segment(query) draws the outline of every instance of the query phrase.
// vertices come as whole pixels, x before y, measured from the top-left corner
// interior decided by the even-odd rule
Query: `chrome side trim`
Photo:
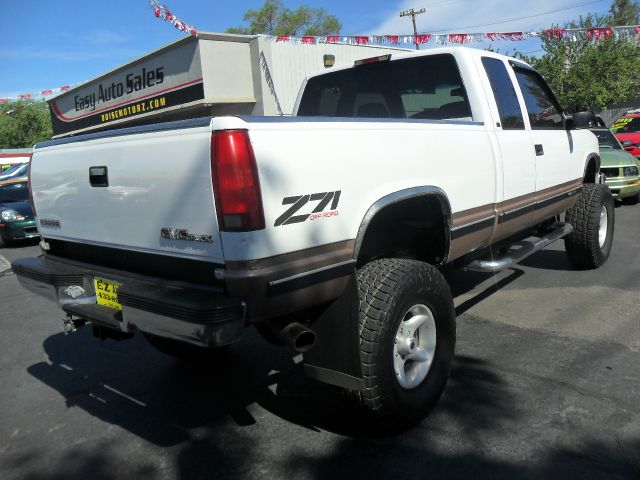
[[[558,199],[562,200],[561,196],[567,198],[573,196],[577,194],[582,190],[582,186],[579,187],[575,188],[568,191],[563,192],[553,196],[537,202],[535,205],[536,209],[540,208],[544,208],[549,205],[555,203]]]
[[[493,215],[468,223],[451,228],[451,232],[454,232],[480,223],[485,222],[489,220],[494,220],[496,216],[494,213]]]
[[[367,228],[373,219],[380,211],[389,206],[393,205],[402,201],[425,196],[436,196],[441,206],[442,212],[445,216],[446,220],[446,238],[445,255],[441,263],[446,263],[450,249],[451,233],[451,219],[452,213],[450,203],[446,194],[441,188],[433,186],[419,186],[398,191],[385,196],[376,201],[366,212],[360,225],[356,238],[353,258],[357,259],[359,255]]]
[[[352,265],[356,262],[353,259],[345,261],[311,270],[286,277],[269,282],[269,286],[275,286],[298,279],[318,273],[336,268],[339,268],[348,265]]]
[[[293,275],[268,282],[268,296],[277,295],[300,289],[348,275],[354,271],[356,260],[351,259]]]

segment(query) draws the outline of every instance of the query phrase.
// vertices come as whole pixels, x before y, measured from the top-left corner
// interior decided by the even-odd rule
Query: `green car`
[[[36,222],[31,204],[29,200],[28,183],[24,180],[14,180],[0,186],[0,246],[11,241],[38,237]]]
[[[606,177],[606,184],[612,192],[614,198],[621,200],[626,204],[634,204],[638,203],[640,188],[640,163],[636,158],[625,151],[614,134],[609,129],[598,129],[592,128],[588,130],[593,132],[598,139],[600,149],[601,165],[601,171]]]

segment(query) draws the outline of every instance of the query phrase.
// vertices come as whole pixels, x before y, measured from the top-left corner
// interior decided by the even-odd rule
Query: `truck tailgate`
[[[135,133],[135,129],[124,135],[114,135],[95,138],[81,138],[77,142],[45,145],[35,149],[31,171],[32,188],[39,230],[43,237],[167,255],[219,262],[224,260],[218,229],[211,177],[210,156],[210,126]]]

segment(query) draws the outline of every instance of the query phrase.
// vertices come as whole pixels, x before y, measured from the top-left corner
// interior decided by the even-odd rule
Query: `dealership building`
[[[274,37],[208,33],[198,33],[197,37],[186,37],[123,65],[49,100],[55,137],[101,129],[205,116],[242,115],[291,115],[299,89],[305,77],[334,65],[351,64],[357,60],[381,55],[411,51],[406,49],[373,46],[321,43],[307,44],[276,41]]]

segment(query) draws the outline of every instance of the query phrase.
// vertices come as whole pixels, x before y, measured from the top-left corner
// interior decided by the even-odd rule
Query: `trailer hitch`
[[[67,314],[63,319],[63,331],[66,336],[77,331],[77,329],[85,325],[87,320],[80,318],[74,319],[71,314]]]

